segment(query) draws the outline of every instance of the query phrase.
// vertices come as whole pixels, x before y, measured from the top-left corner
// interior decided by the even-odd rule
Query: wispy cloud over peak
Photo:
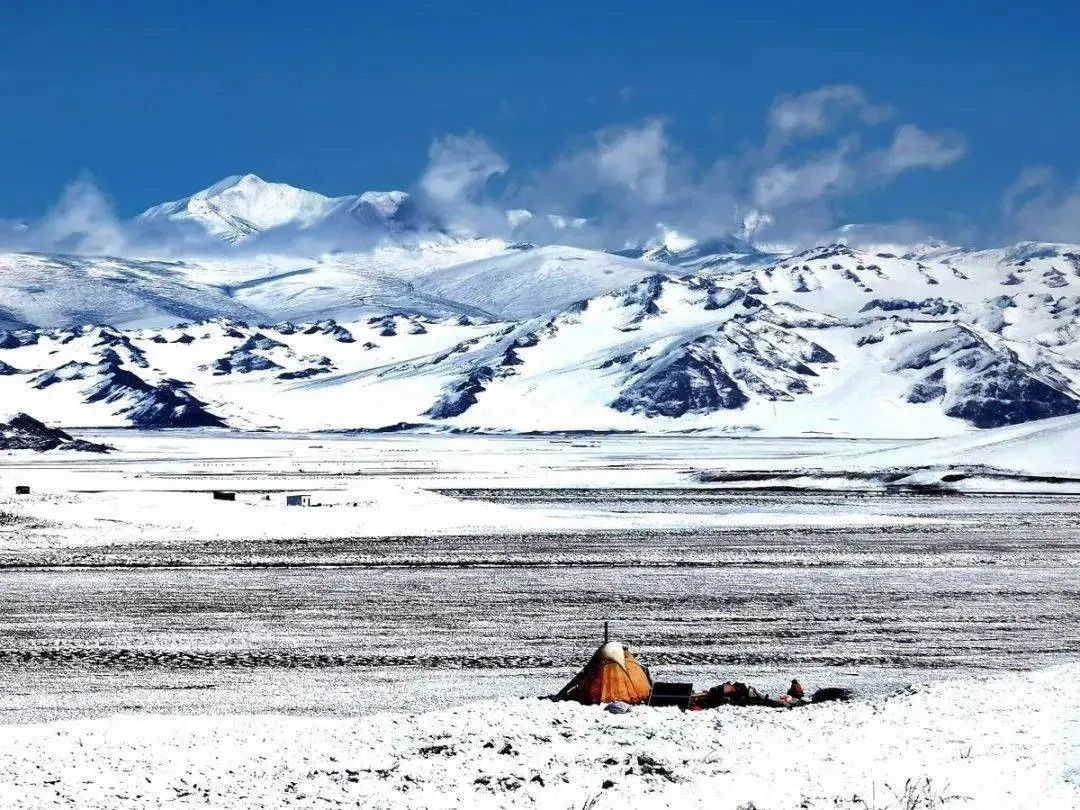
[[[753,178],[752,197],[755,206],[765,209],[777,209],[794,204],[812,201],[842,190],[852,183],[852,169],[846,160],[855,147],[854,141],[848,140],[837,145],[835,149],[798,164],[780,163],[769,167]]]
[[[508,162],[484,139],[473,133],[461,135],[448,135],[434,141],[429,150],[429,163],[420,181],[420,187],[429,198],[440,203],[450,203],[473,198],[492,177],[505,173],[509,168]]]
[[[225,247],[208,228],[189,223],[116,220],[104,195],[87,179],[75,181],[48,215],[24,228],[0,223],[0,237],[6,245],[29,249],[108,253],[126,249],[164,256],[223,250],[303,250],[307,253],[361,248],[408,233],[432,231],[619,250],[676,234],[679,239],[707,239],[737,234],[771,242],[813,239],[837,227],[838,201],[887,184],[908,171],[943,169],[965,156],[967,143],[957,132],[927,130],[907,121],[887,130],[879,124],[895,114],[889,106],[870,102],[861,88],[850,84],[833,84],[803,93],[780,95],[771,106],[758,144],[712,155],[690,155],[673,136],[674,124],[660,117],[598,128],[544,166],[512,172],[509,159],[475,131],[438,137],[429,146],[427,166],[405,194],[378,197],[389,204],[385,211],[363,196],[331,198],[284,186],[282,217],[265,221],[241,208],[211,211],[215,216],[235,214],[228,227],[243,230],[243,246]],[[292,210],[292,199],[317,199],[318,216],[301,216]],[[1054,204],[1041,184],[1032,185],[1025,197],[1041,193],[1044,207]],[[171,212],[178,203],[154,208]],[[277,184],[257,182],[272,191]]]

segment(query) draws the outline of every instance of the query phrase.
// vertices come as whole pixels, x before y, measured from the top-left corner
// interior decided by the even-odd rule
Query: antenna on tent
[[[609,625],[608,621],[604,621],[604,643],[607,644],[609,640]]]

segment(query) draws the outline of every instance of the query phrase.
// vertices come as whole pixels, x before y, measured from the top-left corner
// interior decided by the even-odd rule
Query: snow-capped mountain
[[[617,253],[446,232],[419,216],[405,192],[380,192],[333,198],[244,175],[145,212],[138,222],[197,229],[222,240],[217,251],[170,260],[45,254],[0,254],[0,393],[11,406],[64,426],[372,428],[419,423],[455,429],[560,430],[759,430],[777,433],[930,436],[1077,413],[1080,406],[1080,247],[1032,242],[996,250],[970,250],[933,242],[861,250],[838,243],[778,254],[733,236],[697,242],[672,234]],[[321,229],[366,229],[372,240],[353,249],[307,252]],[[533,213],[513,210],[507,219],[527,225]]]
[[[281,183],[269,183],[252,174],[228,177],[186,198],[157,205],[142,213],[138,218],[146,223],[161,220],[182,223],[192,223],[230,243],[236,243],[259,232],[286,224],[308,225],[322,217],[341,201]]]
[[[166,223],[192,226],[234,245],[270,230],[290,226],[301,229],[311,228],[329,221],[346,219],[363,226],[384,226],[391,223],[410,197],[403,191],[371,192],[340,197],[331,197],[285,184],[265,181],[252,173],[228,177],[186,198],[153,206],[138,216],[140,223],[155,225]]]
[[[790,256],[770,267],[720,275],[656,273],[537,317],[509,320],[458,313],[396,312],[351,320],[265,326],[220,319],[166,328],[121,331],[110,327],[8,331],[0,335],[0,396],[21,410],[66,426],[111,424],[306,429],[378,429],[405,423],[457,429],[536,430],[759,431],[775,434],[825,433],[858,436],[935,436],[1080,412],[1080,347],[1062,337],[1075,322],[1078,299],[1065,288],[1080,284],[1080,268],[1071,268],[1071,249],[1004,251],[987,264],[871,254],[833,245]],[[1034,290],[1058,282],[1055,267],[1067,283],[1044,295]]]

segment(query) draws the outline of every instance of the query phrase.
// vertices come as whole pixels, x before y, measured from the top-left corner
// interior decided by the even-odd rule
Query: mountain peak
[[[228,176],[191,196],[214,196],[236,187],[243,186],[254,188],[269,185],[266,181],[256,175],[251,173],[239,175],[232,175]]]
[[[154,206],[141,214],[139,218],[145,221],[169,221],[195,224],[210,234],[233,244],[262,231],[288,224],[305,226],[324,216],[337,201],[320,194],[282,183],[268,182],[253,173],[232,175],[188,197]]]

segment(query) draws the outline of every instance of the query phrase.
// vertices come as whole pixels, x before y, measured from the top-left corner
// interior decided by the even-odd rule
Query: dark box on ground
[[[657,682],[653,684],[648,703],[651,706],[677,706],[684,711],[689,708],[693,691],[693,683]]]

